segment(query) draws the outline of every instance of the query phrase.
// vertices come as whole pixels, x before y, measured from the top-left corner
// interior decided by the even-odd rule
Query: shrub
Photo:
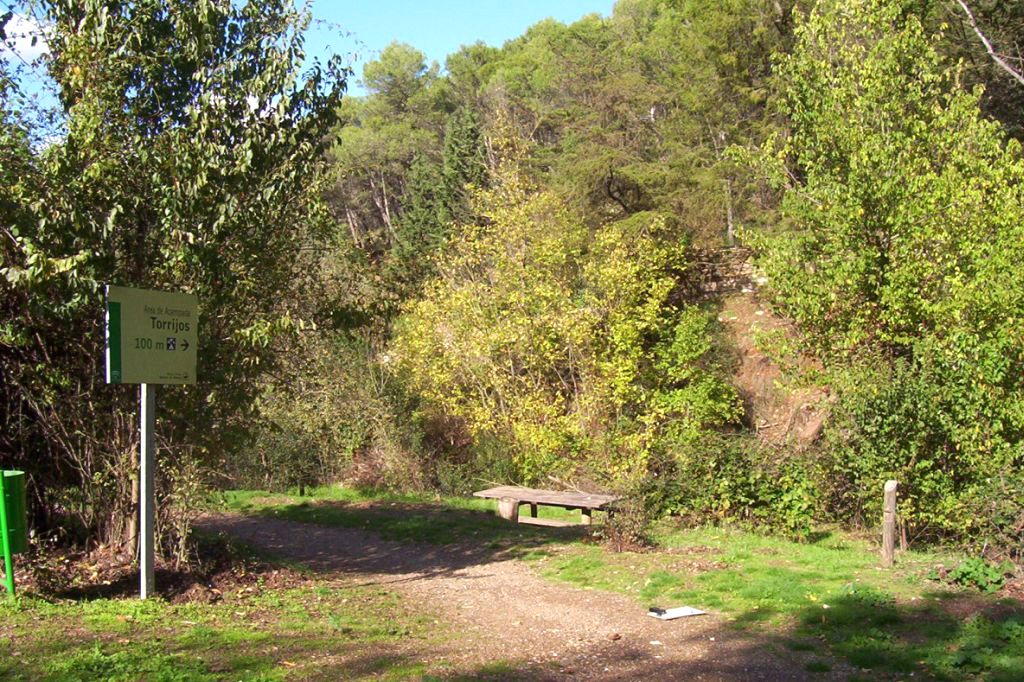
[[[689,441],[740,416],[739,399],[712,358],[712,330],[709,314],[698,306],[676,304],[671,298],[682,261],[682,242],[663,216],[644,212],[596,227],[587,226],[555,193],[535,189],[514,159],[503,162],[487,191],[478,192],[473,206],[480,223],[463,227],[440,258],[437,277],[428,283],[423,298],[410,304],[398,321],[392,351],[404,379],[423,400],[424,410],[463,421],[476,444],[493,441],[513,464],[515,479],[528,483],[553,475],[570,478],[582,468],[611,483],[646,471],[653,443],[665,432]]]
[[[997,565],[979,557],[970,557],[962,562],[946,576],[948,581],[962,586],[974,588],[987,593],[992,593],[1000,590],[1005,583],[1008,574],[1011,574],[1014,568],[1010,562],[1004,562]]]
[[[820,509],[818,467],[809,455],[794,455],[763,445],[753,438],[737,435],[708,436],[698,442],[671,445],[660,458],[657,476],[661,482],[661,499],[664,511],[703,522],[709,519],[775,529],[802,539],[809,534],[812,521]]]

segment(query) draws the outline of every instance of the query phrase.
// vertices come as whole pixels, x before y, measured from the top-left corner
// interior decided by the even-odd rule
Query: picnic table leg
[[[530,503],[530,516],[534,518],[537,518],[538,514],[538,505],[534,503]]]
[[[498,504],[498,512],[501,517],[514,522],[518,524],[519,506],[520,503],[518,499],[505,497],[499,499]]]
[[[581,509],[581,516],[582,525],[592,525],[592,509]]]

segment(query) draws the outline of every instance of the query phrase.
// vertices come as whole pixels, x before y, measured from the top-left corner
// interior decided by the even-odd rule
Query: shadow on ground
[[[897,677],[913,674],[916,678],[949,680],[975,679],[996,680],[1024,680],[1024,610],[1019,603],[995,602],[976,594],[933,591],[910,603],[899,603],[890,596],[875,591],[851,586],[841,595],[825,604],[808,607],[799,612],[793,634],[785,644],[792,649],[826,649],[861,670],[884,672]]]
[[[887,592],[854,582],[848,584],[838,593],[822,595],[788,616],[769,604],[734,614],[734,624],[740,628],[770,632],[767,623],[783,620],[788,623],[780,634],[769,637],[781,649],[836,658],[850,664],[854,679],[904,679],[911,675],[918,679],[958,680],[967,679],[1002,680],[1024,680],[1024,606],[1018,601],[1009,599],[998,601],[975,592],[934,589],[910,600],[898,600]],[[800,581],[799,573],[793,572],[792,581]]]
[[[519,661],[514,670],[484,668],[454,679],[582,679],[599,673],[598,679],[807,679],[901,679],[913,674],[918,679],[1024,680],[1024,611],[1018,602],[996,602],[977,594],[934,591],[910,602],[898,602],[887,593],[852,583],[841,592],[797,611],[782,629],[771,633],[764,623],[781,615],[764,608],[733,614],[736,627],[750,633],[721,648],[700,642],[704,652],[681,663],[652,649],[648,641],[604,641],[594,637],[586,647],[567,649],[570,655],[529,667]],[[317,521],[347,526],[344,530],[316,524],[269,523],[262,517],[222,516],[206,518],[200,527],[228,534],[270,552],[302,563],[315,571],[373,574],[374,584],[423,580],[445,576],[461,581],[484,580],[487,574],[463,569],[544,551],[545,546],[578,537],[586,530],[516,526],[477,511],[422,509],[407,504],[373,508],[333,504],[299,505],[281,511],[290,520]],[[677,628],[665,646],[688,647],[689,630]],[[785,672],[765,660],[769,652],[783,654]],[[717,625],[722,640],[729,637],[727,629]],[[694,636],[707,638],[709,631],[697,629]],[[401,540],[383,538],[375,530]],[[425,538],[434,542],[410,542]]]
[[[556,661],[548,660],[532,663],[521,658],[529,653],[511,646],[506,650],[510,659],[466,666],[445,658],[450,651],[422,641],[360,643],[339,632],[283,636],[276,634],[272,642],[253,639],[222,638],[207,630],[202,638],[180,639],[154,647],[107,642],[89,647],[56,638],[40,644],[47,650],[19,647],[19,659],[0,659],[0,678],[14,680],[52,679],[97,682],[113,679],[160,679],[191,680],[278,679],[283,672],[289,679],[333,681],[342,680],[502,681],[559,682],[574,680],[599,680],[603,682],[650,680],[811,680],[837,678],[833,675],[807,672],[797,662],[792,670],[762,666],[768,652],[757,644],[730,648],[725,656],[708,656],[685,662],[664,660],[653,655],[646,643],[625,644],[608,642],[580,648]]]
[[[427,579],[454,573],[470,567],[497,561],[521,558],[551,545],[588,537],[590,531],[581,526],[558,528],[513,524],[485,512],[470,510],[443,510],[427,505],[392,504],[384,507],[340,502],[292,505],[252,516],[236,515],[214,515],[203,518],[196,525],[201,531],[223,533],[277,557],[285,557],[317,572],[373,573],[396,576],[396,581]],[[301,537],[295,537],[294,524],[267,524],[269,519],[301,522]]]

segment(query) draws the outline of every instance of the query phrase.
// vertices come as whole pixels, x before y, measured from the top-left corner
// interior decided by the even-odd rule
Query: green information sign
[[[196,382],[198,315],[197,299],[194,295],[146,290],[115,286],[107,286],[106,336],[106,379],[109,384],[192,384]]]

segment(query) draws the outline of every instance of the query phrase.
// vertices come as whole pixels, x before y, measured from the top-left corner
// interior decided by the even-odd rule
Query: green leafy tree
[[[407,186],[402,212],[396,227],[395,243],[390,253],[391,276],[413,289],[431,272],[431,256],[444,244],[450,220],[442,171],[438,165],[422,158],[416,158],[408,173]]]
[[[901,514],[917,531],[976,533],[992,518],[990,506],[1003,495],[999,484],[1018,477],[1024,431],[1024,322],[1024,286],[1019,275],[1024,256],[1024,161],[1019,143],[1007,140],[999,124],[981,116],[978,93],[964,92],[916,17],[892,0],[825,3],[799,27],[796,51],[780,64],[781,106],[791,125],[789,135],[767,151],[774,178],[785,189],[784,226],[775,233],[756,236],[776,304],[798,324],[805,340],[826,360],[841,395],[833,431],[836,505],[849,517],[863,515],[886,477],[898,478],[906,491]]]
[[[378,256],[386,254],[395,243],[397,226],[408,187],[409,171],[417,157],[438,164],[441,154],[441,142],[449,105],[438,79],[438,66],[428,66],[422,53],[405,44],[393,43],[383,50],[379,60],[369,62],[364,69],[364,82],[370,94],[361,100],[349,99],[342,105],[340,127],[332,152],[338,178],[328,197],[336,214],[348,224],[353,242],[361,248]]]
[[[467,107],[477,111],[483,111],[485,107],[481,97],[483,93],[482,85],[489,79],[502,52],[499,48],[488,46],[481,41],[470,45],[465,45],[445,59],[445,66],[447,87],[456,106]]]
[[[791,42],[793,1],[628,0],[617,3],[611,18],[590,15],[568,26],[551,21],[541,22],[507,45],[500,56],[481,68],[483,100],[492,112],[508,110],[522,135],[537,143],[530,166],[544,173],[544,184],[567,196],[596,221],[654,209],[673,216],[696,241],[716,245],[731,239],[736,225],[764,208],[749,174],[725,154],[731,144],[757,144],[775,127],[766,109],[771,73],[771,55]]]
[[[977,85],[985,86],[979,103],[986,114],[1001,121],[1011,136],[1024,141],[1024,50],[1024,7],[1021,3],[996,0],[919,0],[912,4],[920,13],[928,28],[934,27],[941,35],[937,48],[952,61],[960,61],[962,65],[962,80],[967,89],[973,89]]]
[[[131,455],[136,442],[131,390],[102,386],[102,283],[191,291],[201,300],[200,384],[166,392],[161,406],[161,444],[175,453],[172,461],[197,461],[214,466],[236,446],[261,373],[273,366],[273,338],[297,326],[292,304],[294,275],[303,264],[301,246],[319,238],[328,218],[318,199],[323,183],[321,157],[344,87],[344,73],[335,62],[303,72],[303,31],[310,17],[284,0],[181,2],[171,0],[89,3],[56,0],[39,5],[50,25],[48,69],[59,90],[67,134],[44,149],[18,153],[21,164],[4,165],[4,197],[14,208],[3,224],[3,313],[0,358],[5,389],[3,406],[13,457],[32,472],[52,514],[69,512],[93,536],[114,543],[125,538],[124,520],[131,518]]]
[[[390,270],[386,274],[402,282],[409,293],[415,291],[425,277],[433,273],[433,260],[436,254],[446,243],[454,222],[465,222],[469,216],[469,194],[472,187],[482,187],[486,174],[482,136],[474,112],[464,109],[452,115],[446,128],[442,160],[439,165],[421,156],[413,161],[408,171],[401,213],[396,225],[395,242],[390,253]]]

